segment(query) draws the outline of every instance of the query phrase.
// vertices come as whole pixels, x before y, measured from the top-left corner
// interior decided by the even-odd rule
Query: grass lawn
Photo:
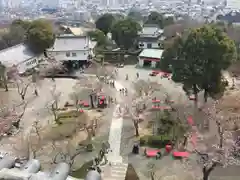
[[[46,136],[51,139],[57,140],[61,140],[71,136],[83,128],[85,122],[86,123],[89,119],[88,114],[75,111],[76,110],[73,110],[65,112],[60,112],[58,116],[59,116],[59,120],[63,123],[60,125],[54,124],[48,127]]]

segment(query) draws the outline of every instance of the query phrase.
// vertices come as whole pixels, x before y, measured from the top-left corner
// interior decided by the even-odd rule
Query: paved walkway
[[[117,102],[120,102],[116,106],[113,113],[112,123],[111,124],[109,136],[109,142],[111,151],[107,154],[107,158],[109,162],[109,164],[104,167],[103,170],[103,178],[106,180],[124,180],[125,178],[126,173],[128,165],[129,164],[123,163],[123,159],[121,155],[120,156],[121,139],[122,135],[123,121],[122,114],[123,110],[121,106],[123,99],[120,94],[121,93],[117,93]],[[118,91],[124,87],[118,82],[115,82],[115,86],[117,91],[120,92]]]
[[[121,113],[122,112],[121,108],[122,109],[120,104],[117,104],[113,113],[113,116],[110,128],[109,139],[109,141],[111,152],[108,153],[108,157],[109,162],[117,162],[121,163],[122,162],[122,158],[120,155],[121,137],[122,132],[123,120]],[[118,82],[115,82],[115,86],[117,91],[118,91],[124,87]],[[121,99],[120,94],[117,94],[117,100],[118,102],[122,100]]]

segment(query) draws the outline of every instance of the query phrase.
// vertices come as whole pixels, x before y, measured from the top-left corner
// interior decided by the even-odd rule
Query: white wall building
[[[89,57],[93,55],[93,49],[95,45],[95,43],[91,42],[89,38],[86,36],[59,36],[61,37],[57,37],[53,46],[53,47],[47,50],[49,55],[55,57],[56,60],[61,61],[86,61],[90,58]]]
[[[38,65],[40,58],[40,57],[35,56],[28,48],[27,46],[23,44],[20,44],[0,51],[0,62],[8,68],[15,66],[20,74],[25,72],[27,70],[35,67]]]
[[[141,67],[147,67],[147,66],[152,68],[156,68],[157,64],[158,63],[160,62],[162,57],[163,51],[162,49],[143,49],[143,50],[139,55],[138,57],[139,63],[138,65]]]
[[[143,27],[142,32],[139,33],[139,47],[140,49],[153,48],[160,48],[161,46],[161,41],[164,40],[163,33],[164,31],[156,26],[152,26],[147,26]]]

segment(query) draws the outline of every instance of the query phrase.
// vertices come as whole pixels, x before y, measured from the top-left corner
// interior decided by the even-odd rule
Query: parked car
[[[119,68],[123,68],[124,66],[124,64],[123,63],[115,65]]]
[[[163,72],[161,76],[163,78],[169,78],[170,74],[165,72]]]
[[[160,73],[157,71],[153,71],[148,75],[152,76],[156,76]]]
[[[197,100],[196,99],[195,95],[191,94],[190,96],[189,94],[189,100],[193,101]]]

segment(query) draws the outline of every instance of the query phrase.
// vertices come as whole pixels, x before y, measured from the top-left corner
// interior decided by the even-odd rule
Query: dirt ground
[[[134,138],[134,130],[133,123],[131,119],[124,119],[123,131],[122,144],[121,148],[122,154],[133,166],[140,177],[140,179],[149,179],[149,170],[145,164],[155,164],[157,169],[156,172],[157,177],[161,179],[172,179],[176,180],[185,179],[194,180],[202,178],[201,169],[201,165],[197,163],[199,157],[194,154],[196,153],[191,154],[189,161],[187,163],[183,163],[179,161],[174,160],[169,156],[164,157],[160,160],[150,159],[143,156],[143,152],[136,156],[131,154],[133,144],[138,142],[138,138]],[[166,78],[162,79],[158,76],[152,77],[148,76],[151,71],[152,70],[138,69],[133,66],[126,66],[118,71],[121,75],[119,78],[122,84],[129,88],[129,91],[134,88],[133,84],[137,81],[136,76],[137,71],[140,75],[140,78],[148,82],[154,82],[160,84],[160,90],[156,95],[159,99],[163,100],[165,93],[169,94],[171,98],[174,102],[179,111],[183,111],[186,120],[188,116],[192,116],[197,126],[198,127],[202,128],[202,124],[204,119],[208,120],[209,117],[203,112],[194,110],[194,101],[189,101],[182,89],[181,84],[176,84],[170,80]],[[207,146],[211,149],[213,145],[217,143],[217,128],[216,123],[212,121],[207,133],[203,131],[197,133],[196,136],[199,149],[205,150]],[[238,95],[240,91],[232,91],[228,90],[223,98],[219,102],[219,106],[217,106],[217,109],[223,109],[222,111],[228,110],[226,109],[231,109],[235,115],[239,112],[238,107]],[[225,171],[227,176],[229,169],[216,168],[211,178],[216,179],[222,176],[220,172]],[[203,103],[202,99],[202,94],[200,94],[200,99],[199,108],[204,106],[212,108],[213,101],[211,100],[206,104]],[[149,133],[149,130],[146,129],[148,122],[140,123],[140,133]],[[232,81],[231,77],[228,77],[230,86],[231,86]],[[129,77],[129,81],[125,81],[126,73]],[[194,147],[189,147],[190,151],[192,151]],[[223,116],[228,113],[223,112]],[[235,172],[232,176],[236,176]],[[236,101],[233,103],[230,101]],[[234,169],[236,167],[230,167]],[[134,93],[134,90],[131,92]]]
[[[70,96],[76,89],[76,80],[62,79],[57,79],[53,83],[51,80],[45,79],[38,84],[37,88],[39,92],[39,96],[35,97],[33,93],[33,87],[29,88],[26,99],[30,100],[21,124],[21,133],[10,138],[4,138],[1,140],[0,151],[16,153],[14,151],[13,145],[25,144],[21,137],[32,131],[32,126],[35,120],[39,120],[44,132],[50,132],[49,128],[54,128],[54,124],[52,127],[52,117],[49,113],[49,109],[45,107],[52,99],[51,89],[53,88],[53,84],[56,84],[56,93],[60,93],[61,99],[58,105],[63,106],[66,101],[70,101],[72,100]],[[125,117],[123,125],[121,151],[122,156],[130,163],[132,163],[141,179],[149,179],[149,170],[146,165],[150,163],[155,165],[157,169],[156,173],[158,177],[166,177],[163,179],[173,179],[180,180],[184,179],[195,180],[196,176],[201,177],[201,170],[199,164],[196,164],[196,158],[193,154],[189,160],[190,164],[186,166],[179,161],[175,161],[169,156],[163,157],[161,160],[149,159],[143,156],[143,152],[136,156],[131,154],[132,145],[140,139],[134,137],[134,129],[132,120]],[[195,114],[192,110],[193,102],[188,100],[180,84],[176,84],[172,81],[158,76],[154,77],[150,77],[149,74],[152,70],[138,69],[134,66],[125,66],[124,68],[120,68],[117,80],[129,90],[129,94],[134,94],[124,99],[125,104],[131,105],[135,95],[134,85],[137,81],[136,74],[138,71],[142,80],[159,84],[160,88],[156,96],[160,98],[164,98],[164,94],[168,93],[176,104],[178,108],[181,108],[186,111],[186,116],[191,115],[193,116],[196,123],[200,122],[207,117],[203,114]],[[219,116],[238,116],[239,110],[238,104],[239,91],[228,91],[225,95],[219,102],[217,106]],[[101,116],[100,128],[98,130],[97,135],[94,139],[94,144],[97,151],[101,146],[102,141],[106,141],[108,137],[108,131],[112,117],[113,107],[109,107],[99,114],[93,111],[89,112],[89,116],[93,115],[95,117]],[[53,149],[50,142],[39,149],[38,156],[46,169],[51,165],[51,157],[53,157],[55,149]],[[86,131],[80,131],[70,140],[68,137],[61,141],[57,140],[56,141],[58,147],[66,147],[68,141],[69,142],[76,147],[78,143],[86,138]],[[10,89],[9,93],[4,92],[0,92],[0,98],[4,98],[1,104],[16,104],[21,102],[16,92],[16,89]],[[212,122],[208,135],[207,133],[209,139],[204,142],[207,145],[212,146],[216,141],[216,125]],[[75,159],[80,163],[75,165],[77,168],[90,159],[92,159],[96,152],[90,153],[83,153]],[[68,136],[74,128],[70,122],[70,126],[66,125],[63,129],[57,129],[57,133],[66,132],[67,134],[63,136]],[[104,92],[108,95],[114,96],[115,91],[108,86],[104,86]],[[144,133],[145,130],[148,123],[145,122],[140,125],[140,133]],[[215,177],[220,177],[219,169],[217,167]],[[129,81],[125,80],[126,75],[129,75]],[[213,102],[209,101],[209,106],[210,108]],[[70,131],[65,131],[66,128]]]
[[[32,144],[31,143],[32,148],[38,149],[37,153],[37,157],[47,169],[51,163],[52,159],[56,150],[51,146],[52,142],[56,142],[58,147],[64,147],[65,141],[71,142],[71,149],[78,148],[78,143],[86,139],[87,133],[84,129],[79,131],[82,127],[75,125],[86,120],[99,119],[98,123],[99,129],[97,129],[97,138],[94,138],[94,144],[99,148],[102,141],[107,140],[107,133],[105,129],[108,127],[111,119],[111,107],[102,112],[98,112],[95,110],[84,110],[84,114],[88,114],[75,119],[64,120],[63,124],[59,126],[53,123],[53,116],[50,111],[49,105],[53,100],[53,93],[59,95],[59,107],[63,107],[67,101],[71,103],[75,101],[72,97],[72,94],[77,90],[80,91],[79,87],[76,89],[76,80],[68,79],[55,79],[55,82],[49,79],[45,79],[37,84],[37,88],[39,95],[37,97],[33,94],[35,86],[31,85],[28,89],[25,100],[28,101],[28,105],[20,123],[20,129],[16,135],[2,138],[1,142],[0,151],[3,155],[6,152],[15,156],[26,156],[28,145],[29,147],[29,141],[25,139],[30,134],[34,134],[31,141],[39,143]],[[2,105],[7,105],[10,109],[14,104],[18,104],[22,102],[20,97],[17,93],[16,88],[10,88],[8,93],[1,89],[1,99]],[[86,154],[84,153],[78,156],[76,162],[80,162],[80,166],[87,159],[92,159],[93,155],[92,153]],[[34,130],[33,125],[37,120],[41,138],[40,144]],[[89,100],[89,92],[85,91],[82,91],[81,98],[83,100]],[[102,89],[107,95],[111,95],[113,91],[107,86]],[[82,81],[77,83],[77,87],[82,84],[87,85]],[[93,82],[91,79],[90,84]]]

